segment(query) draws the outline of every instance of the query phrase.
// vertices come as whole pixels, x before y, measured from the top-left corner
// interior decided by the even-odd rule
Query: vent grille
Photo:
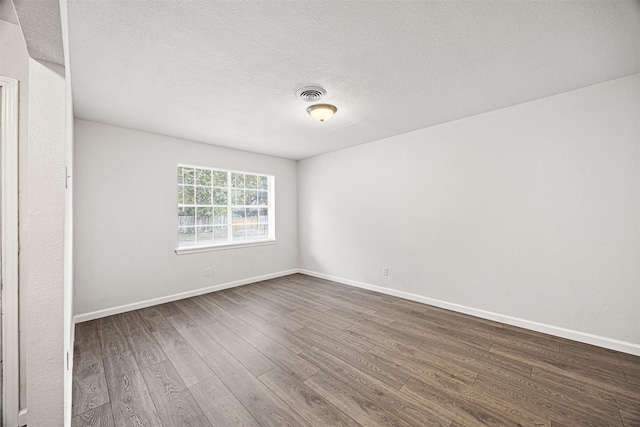
[[[308,86],[310,87],[304,87],[298,90],[297,94],[300,99],[307,102],[317,102],[323,99],[326,94],[325,90],[319,87]]]

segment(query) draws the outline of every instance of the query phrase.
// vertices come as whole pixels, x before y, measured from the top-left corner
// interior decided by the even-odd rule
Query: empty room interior
[[[2,417],[4,426],[476,426],[640,426],[640,1],[598,1],[177,1],[1,0],[0,5],[0,82],[2,125]]]

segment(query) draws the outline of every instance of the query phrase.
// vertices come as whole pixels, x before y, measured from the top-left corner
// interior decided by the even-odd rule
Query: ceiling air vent
[[[304,87],[298,90],[297,94],[300,99],[307,102],[317,102],[323,99],[326,94],[326,92],[323,88],[311,86],[307,86],[309,87]]]

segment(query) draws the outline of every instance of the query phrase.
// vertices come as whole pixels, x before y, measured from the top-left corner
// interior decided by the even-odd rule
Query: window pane
[[[214,241],[215,243],[219,243],[228,241],[228,230],[227,226],[222,226],[224,227],[215,227],[214,230]]]
[[[197,227],[196,242],[197,245],[201,245],[214,243],[213,242],[213,227]]]
[[[259,209],[259,222],[262,223],[268,223],[268,209],[261,208],[263,209]]]
[[[233,208],[232,211],[232,215],[234,223],[237,221],[235,220],[241,220],[242,224],[243,222],[244,224],[245,210],[244,208]]]
[[[258,194],[258,204],[261,205],[268,205],[268,192],[266,191],[259,191]]]
[[[178,240],[179,246],[189,246],[195,244],[195,227],[179,227],[178,234]]]
[[[244,224],[234,224],[233,226],[232,233],[233,241],[242,241],[246,240],[246,237],[245,228]]]
[[[245,232],[246,236],[246,240],[250,241],[253,240],[257,240],[260,238],[259,225],[256,223],[248,224],[250,223],[246,224],[246,230]]]
[[[191,207],[185,208],[178,208],[178,222],[179,226],[190,226],[195,225],[195,208]]]
[[[245,175],[245,187],[249,189],[257,189],[258,179],[259,178],[255,175]]]
[[[256,223],[258,222],[258,218],[259,210],[256,208],[248,208],[246,211],[246,223]]]
[[[232,205],[244,205],[244,190],[238,190],[234,189],[233,191],[232,189],[232,202],[231,200]]]
[[[213,223],[216,225],[226,225],[228,222],[228,208],[225,208],[217,207],[215,208],[214,209],[214,219]]]
[[[227,187],[227,179],[228,173],[223,171],[213,171],[213,185],[217,187]]]
[[[182,185],[178,185],[178,205],[184,204],[184,188]]]
[[[235,188],[244,188],[245,181],[244,174],[237,173],[233,173],[231,174],[232,178],[232,186]]]
[[[202,207],[198,207],[196,208],[197,220],[197,225],[208,225],[212,224],[213,220],[213,208],[209,207],[204,208]]]
[[[179,185],[184,183],[183,172],[184,167],[179,166],[177,169],[177,175],[178,183]]]
[[[258,187],[259,189],[264,190],[268,190],[268,178],[265,176],[260,176],[259,178]]]
[[[257,205],[257,191],[253,190],[246,190],[245,193],[245,205]]]
[[[201,205],[209,205],[211,204],[212,194],[212,189],[209,187],[196,187],[196,204]]]
[[[183,176],[184,184],[194,184],[195,180],[194,179],[194,169],[192,168],[183,168]]]
[[[267,239],[269,236],[268,229],[268,225],[266,224],[260,224],[259,227],[259,238],[262,239]]]
[[[226,205],[228,197],[227,196],[227,189],[215,188],[213,190],[213,204],[218,205]]]
[[[184,204],[193,204],[195,203],[194,192],[194,187],[192,186],[184,186],[183,189],[184,200]]]
[[[196,169],[196,184],[199,185],[206,186],[210,186],[211,184],[211,170],[207,169]]]

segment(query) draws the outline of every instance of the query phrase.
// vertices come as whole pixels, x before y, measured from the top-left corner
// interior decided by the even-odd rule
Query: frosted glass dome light
[[[322,122],[329,120],[334,114],[338,110],[335,106],[328,104],[317,104],[311,106],[307,108],[307,112],[316,120]]]

